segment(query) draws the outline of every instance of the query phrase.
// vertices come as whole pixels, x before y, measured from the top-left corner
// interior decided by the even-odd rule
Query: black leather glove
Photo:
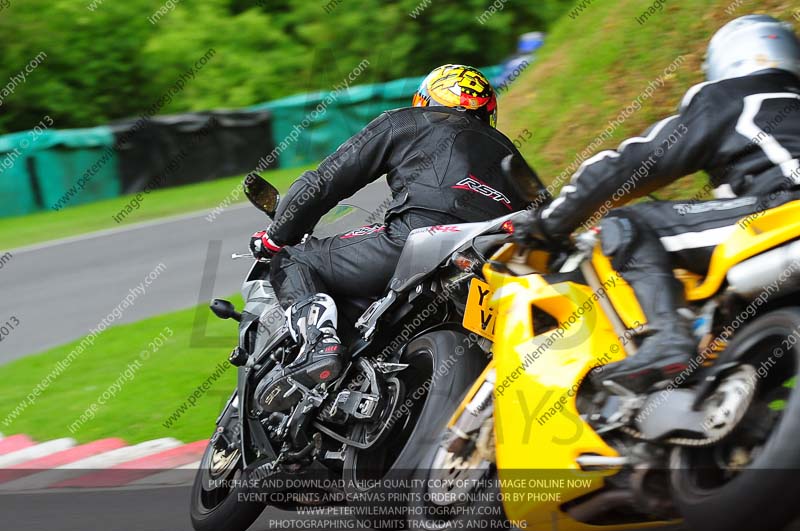
[[[282,247],[271,240],[266,230],[255,232],[251,237],[250,242],[250,249],[254,257],[263,259],[272,257],[280,251]]]
[[[550,247],[554,245],[553,241],[545,231],[542,224],[539,209],[520,211],[511,219],[514,228],[513,237],[514,242],[527,247],[544,245]]]

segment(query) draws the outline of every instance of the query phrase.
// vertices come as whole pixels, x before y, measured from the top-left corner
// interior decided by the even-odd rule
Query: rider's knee
[[[621,271],[625,269],[625,265],[630,261],[636,248],[637,241],[642,231],[635,219],[623,212],[611,214],[600,222],[600,245],[602,253],[611,259],[612,265],[616,270]]]
[[[275,281],[277,277],[284,268],[288,257],[288,254],[285,248],[274,255],[271,260],[270,267],[270,280]]]
[[[286,279],[286,271],[290,261],[290,256],[285,247],[273,256],[270,264],[269,279],[274,288],[276,289],[284,283]]]

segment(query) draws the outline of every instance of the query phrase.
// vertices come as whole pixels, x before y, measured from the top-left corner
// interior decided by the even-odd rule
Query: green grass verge
[[[120,437],[132,443],[163,437],[174,437],[186,442],[207,438],[213,432],[215,419],[236,384],[236,369],[227,362],[227,355],[238,339],[235,321],[221,321],[209,313],[205,334],[215,346],[189,346],[196,312],[193,308],[151,318],[135,323],[113,327],[98,335],[94,344],[78,355],[70,357],[71,361],[56,378],[52,378],[32,404],[23,406],[14,419],[9,416],[60,363],[62,367],[78,341],[0,367],[3,391],[0,395],[0,431],[4,434],[25,433],[38,440],[69,436],[83,443],[105,437]],[[210,387],[167,428],[164,424],[189,398],[216,371],[219,378],[209,383]],[[150,343],[162,333],[169,338],[154,352]],[[83,415],[85,420],[72,433],[69,427]],[[97,406],[92,419],[87,412],[94,402]],[[143,350],[151,352],[148,359],[139,358]],[[241,308],[241,296],[230,299]],[[217,369],[220,362],[225,370]]]
[[[158,190],[143,195],[139,208],[135,209],[118,223],[112,218],[130,203],[135,194],[118,197],[68,208],[57,212],[47,211],[24,216],[0,219],[0,241],[5,250],[41,242],[135,223],[167,216],[214,208],[220,205],[242,181],[242,177],[232,177],[212,181]],[[274,170],[262,175],[281,190],[285,190],[306,167]],[[241,193],[235,203],[247,200]]]

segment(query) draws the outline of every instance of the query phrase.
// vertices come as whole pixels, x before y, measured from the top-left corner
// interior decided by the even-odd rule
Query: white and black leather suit
[[[685,370],[695,345],[689,324],[679,317],[677,310],[685,304],[682,284],[674,278],[673,268],[683,268],[699,274],[706,273],[714,250],[738,228],[754,222],[766,210],[800,198],[800,79],[787,71],[769,70],[746,76],[696,85],[687,92],[677,114],[655,124],[642,136],[625,140],[616,150],[604,151],[585,161],[562,189],[558,197],[537,213],[539,233],[552,240],[564,239],[583,224],[586,229],[599,223],[601,248],[636,293],[652,333],[634,356],[612,365],[594,378],[613,379],[631,388],[643,389],[659,380]],[[633,199],[642,197],[682,177],[704,169],[711,179],[704,192],[713,190],[716,200],[648,201],[615,208]]]

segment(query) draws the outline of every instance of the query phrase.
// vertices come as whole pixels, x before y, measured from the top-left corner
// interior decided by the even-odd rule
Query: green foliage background
[[[245,106],[301,92],[329,89],[365,58],[371,65],[356,83],[371,83],[425,73],[441,63],[458,62],[479,65],[496,64],[513,51],[517,36],[526,31],[543,30],[573,3],[569,0],[429,0],[388,0],[294,0],[168,0],[176,6],[152,24],[148,19],[166,3],[161,0],[14,0],[0,14],[0,89],[38,53],[45,51],[47,58],[0,106],[0,133],[30,128],[47,113],[59,128],[92,126],[140,114],[158,100],[192,64],[212,47],[217,53],[162,113]],[[493,3],[504,7],[482,24],[477,19]],[[409,14],[417,7],[424,8],[415,19]]]

